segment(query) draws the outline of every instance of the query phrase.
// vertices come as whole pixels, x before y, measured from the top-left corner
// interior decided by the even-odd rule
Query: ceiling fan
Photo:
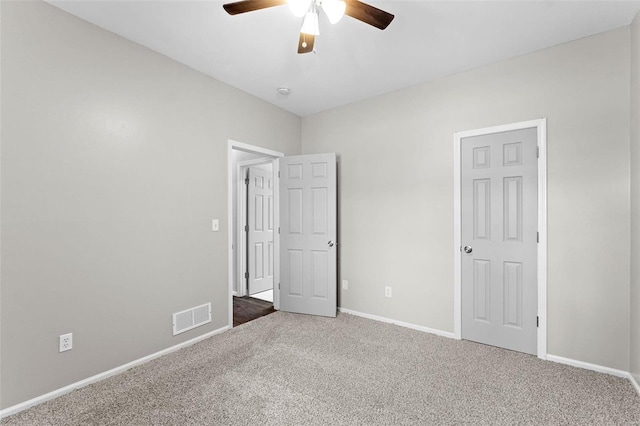
[[[288,3],[291,11],[297,17],[304,17],[299,39],[298,48],[299,54],[312,52],[316,36],[319,36],[319,25],[318,20],[319,10],[322,9],[333,25],[346,15],[383,30],[394,20],[394,15],[382,10],[357,0],[243,0],[222,5],[230,15],[234,15],[271,7],[283,5]]]

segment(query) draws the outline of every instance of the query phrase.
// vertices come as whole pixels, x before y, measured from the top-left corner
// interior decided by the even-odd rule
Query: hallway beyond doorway
[[[262,300],[247,296],[242,297],[233,297],[233,326],[235,327],[258,318],[275,312],[275,310],[272,303],[267,301]]]

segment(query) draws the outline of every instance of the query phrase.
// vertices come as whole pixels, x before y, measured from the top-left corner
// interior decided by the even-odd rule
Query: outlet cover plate
[[[67,351],[72,349],[73,338],[72,333],[67,333],[69,334],[60,335],[59,338],[59,352],[62,352]]]
[[[388,286],[386,286],[385,289],[385,297],[391,298],[392,296],[392,288]]]

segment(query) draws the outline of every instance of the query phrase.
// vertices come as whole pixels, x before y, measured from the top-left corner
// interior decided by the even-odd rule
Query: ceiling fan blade
[[[384,30],[391,22],[394,18],[394,15],[382,10],[357,0],[346,0],[346,7],[345,14],[363,22],[371,25],[382,30]]]
[[[224,4],[223,7],[230,15],[234,15],[243,13],[262,9],[286,4],[288,0],[244,0],[231,3]]]
[[[310,34],[300,33],[299,41],[298,46],[298,53],[300,54],[309,53],[313,51],[314,44],[315,40],[315,36]]]

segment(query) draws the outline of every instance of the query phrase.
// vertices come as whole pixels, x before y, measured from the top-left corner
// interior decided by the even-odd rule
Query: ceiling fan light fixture
[[[306,34],[317,36],[319,35],[319,29],[318,14],[316,10],[310,10],[306,15],[304,19],[302,27],[300,32]]]
[[[224,9],[230,16],[278,6],[288,3],[292,13],[299,17],[304,17],[299,36],[297,54],[303,54],[314,52],[315,39],[319,34],[319,9],[322,8],[332,24],[337,23],[345,14],[357,20],[384,31],[394,19],[394,15],[370,5],[361,0],[239,0],[222,5]],[[349,2],[349,9],[345,8],[347,1]]]
[[[329,20],[331,24],[335,24],[340,21],[344,14],[346,9],[346,5],[345,1],[341,0],[322,0],[322,7]]]
[[[303,17],[309,11],[311,4],[312,0],[288,0],[288,3],[290,10],[294,16],[299,17]]]

